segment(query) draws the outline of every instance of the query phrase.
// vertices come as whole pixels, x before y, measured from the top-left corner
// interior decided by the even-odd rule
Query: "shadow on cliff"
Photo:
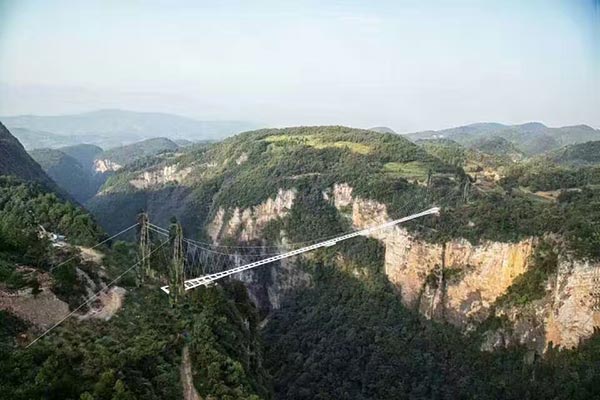
[[[100,225],[111,235],[116,233],[130,226],[136,222],[138,213],[144,209],[149,215],[150,221],[154,224],[167,228],[173,215],[181,222],[186,236],[195,237],[210,209],[210,204],[203,204],[198,201],[190,188],[179,186],[170,186],[154,191],[138,191],[126,193],[110,193],[97,195],[85,203],[85,207],[92,213]],[[119,239],[133,239],[136,231],[130,231]]]

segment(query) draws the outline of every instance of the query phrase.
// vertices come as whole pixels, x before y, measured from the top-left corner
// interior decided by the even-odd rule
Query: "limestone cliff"
[[[95,159],[94,162],[93,169],[96,173],[100,173],[115,172],[121,169],[123,165],[120,165],[110,160],[106,159]]]
[[[224,237],[235,237],[241,241],[249,241],[255,239],[260,239],[263,228],[271,221],[284,217],[292,207],[296,194],[296,190],[286,190],[280,189],[276,197],[267,199],[265,202],[249,208],[244,209],[236,208],[232,210],[225,210],[221,206],[207,228],[207,232],[214,242],[217,243]],[[226,213],[230,215],[227,219]]]
[[[171,164],[163,167],[145,171],[128,182],[137,189],[146,189],[168,183],[180,183],[189,175],[192,170],[192,167],[180,168],[178,164]]]
[[[401,226],[374,232],[370,235],[385,244],[385,272],[390,281],[397,287],[404,303],[429,318],[446,321],[468,332],[477,328],[491,316],[507,322],[501,326],[488,330],[484,335],[483,349],[489,350],[514,344],[523,344],[537,351],[544,351],[551,342],[555,346],[572,347],[591,335],[600,324],[600,313],[596,310],[595,283],[600,283],[600,264],[576,260],[561,252],[556,273],[546,282],[546,295],[525,305],[509,306],[498,304],[497,300],[512,286],[516,279],[532,267],[532,257],[540,239],[531,237],[515,243],[484,241],[478,244],[473,244],[463,239],[455,239],[442,244],[430,243],[418,239]],[[242,243],[261,239],[262,231],[268,222],[286,216],[295,198],[295,190],[280,190],[276,197],[251,208],[227,210],[220,208],[207,228],[209,235],[216,244],[226,237],[234,237]],[[248,271],[236,277],[246,283],[252,300],[264,310],[278,308],[286,294],[297,287],[310,285],[310,276],[293,268],[293,262],[288,261],[261,271]],[[354,196],[352,187],[346,184],[335,184],[331,189],[323,193],[323,197],[351,219],[353,226],[358,229],[390,221],[386,206],[375,201]],[[243,257],[233,257],[236,264],[243,263]],[[282,244],[280,252],[286,247]]]
[[[524,344],[541,351],[551,342],[556,346],[569,347],[575,346],[593,333],[594,328],[600,326],[600,313],[594,310],[595,300],[590,291],[590,276],[600,269],[600,264],[574,260],[566,256],[561,256],[556,277],[549,280],[545,298],[523,307],[497,308],[494,303],[513,283],[515,278],[527,271],[538,238],[529,238],[516,243],[484,242],[474,245],[465,240],[458,239],[442,244],[427,243],[416,239],[401,226],[383,231],[376,231],[371,236],[382,241],[386,245],[385,262],[385,272],[391,282],[397,286],[406,305],[417,309],[428,318],[442,319],[467,330],[472,329],[491,315],[507,317],[512,325],[510,329],[501,329],[490,333],[485,349],[516,343]],[[336,184],[325,198],[330,198],[337,209],[346,210],[350,205],[353,224],[357,229],[389,221],[386,205],[352,196],[352,188],[345,184]]]
[[[235,237],[239,242],[248,242],[261,240],[264,227],[270,222],[286,216],[291,208],[296,196],[296,191],[280,189],[275,198],[271,198],[255,206],[244,209],[236,208],[232,210],[218,209],[215,216],[207,227],[207,233],[212,239],[214,243],[219,243],[222,239]],[[309,285],[311,281],[309,275],[295,268],[292,260],[283,260],[261,269],[245,271],[233,277],[245,283],[251,300],[262,310],[266,311],[279,308],[286,295],[292,290]],[[249,260],[243,255],[238,252],[230,257],[230,263],[234,265],[241,265]],[[282,242],[281,249],[265,248],[258,256],[266,257],[274,252],[285,251],[285,246]]]

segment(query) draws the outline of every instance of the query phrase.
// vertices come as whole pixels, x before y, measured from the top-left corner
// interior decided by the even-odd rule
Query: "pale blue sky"
[[[0,115],[27,113],[55,114],[109,108],[172,112],[204,119],[248,119],[276,126],[324,124],[341,124],[360,127],[385,125],[401,131],[439,128],[479,121],[518,122],[537,120],[553,126],[586,123],[600,128],[600,2],[596,0],[512,0],[312,1],[0,1]]]

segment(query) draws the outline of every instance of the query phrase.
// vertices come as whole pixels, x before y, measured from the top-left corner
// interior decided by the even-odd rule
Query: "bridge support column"
[[[137,278],[138,286],[144,283],[147,278],[154,278],[155,275],[150,262],[151,245],[149,227],[149,219],[147,213],[143,212],[138,215],[139,233],[139,263],[137,269]]]
[[[176,305],[185,292],[184,287],[184,259],[183,234],[181,224],[174,220],[170,227],[170,238],[172,249],[172,260],[169,269],[169,292],[171,304]]]

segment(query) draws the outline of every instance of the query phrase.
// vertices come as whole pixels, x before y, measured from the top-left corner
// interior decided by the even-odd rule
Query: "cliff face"
[[[476,246],[464,240],[453,240],[443,244],[433,244],[419,241],[400,226],[375,232],[371,236],[382,241],[386,245],[385,262],[385,271],[390,281],[397,286],[406,305],[417,309],[426,317],[447,321],[468,331],[490,316],[507,318],[511,326],[488,332],[484,350],[516,343],[525,344],[542,352],[551,341],[554,346],[573,347],[593,333],[595,327],[600,327],[600,313],[595,310],[595,285],[592,277],[600,278],[600,264],[574,260],[566,256],[560,258],[556,276],[548,279],[546,296],[525,306],[508,308],[495,307],[494,302],[514,283],[514,279],[528,270],[537,239],[529,238],[516,243],[484,242]],[[344,184],[337,184],[326,197],[331,197],[335,206],[342,210],[352,206],[351,216],[354,227],[361,228],[389,221],[385,205],[372,201],[352,197],[352,188]]]
[[[189,175],[192,170],[192,167],[180,168],[178,164],[173,164],[149,171],[145,171],[130,181],[131,185],[138,189],[147,189],[156,186],[163,185],[170,182],[175,183],[181,182]]]
[[[297,191],[280,189],[276,197],[267,199],[266,201],[256,206],[244,209],[236,208],[227,212],[224,208],[219,208],[214,218],[209,224],[206,231],[216,244],[224,237],[235,237],[241,241],[247,241],[259,239],[261,238],[262,231],[269,222],[286,216],[293,204]]]
[[[106,159],[95,159],[93,165],[94,163],[93,168],[94,172],[99,173],[115,172],[121,169],[123,167],[122,166],[110,160]]]
[[[261,240],[264,227],[270,222],[286,216],[291,208],[296,196],[296,191],[280,189],[276,197],[268,199],[264,202],[253,207],[244,209],[236,208],[232,210],[219,209],[211,222],[207,225],[207,232],[214,242],[219,243],[223,238],[234,237],[239,241],[246,242]],[[283,260],[261,269],[245,271],[234,276],[245,284],[248,289],[249,297],[258,308],[265,311],[279,308],[284,298],[292,290],[310,285],[312,280],[309,275],[295,268],[292,260]],[[248,262],[246,258],[240,255],[229,257],[233,264],[238,265]],[[262,257],[268,257],[273,251],[265,251]]]
[[[465,240],[457,239],[441,244],[428,243],[416,238],[400,225],[390,229],[373,232],[370,236],[383,242],[385,246],[385,274],[397,288],[405,305],[417,310],[426,317],[448,322],[468,332],[476,328],[489,317],[497,317],[506,323],[485,332],[482,349],[489,350],[515,344],[523,344],[537,351],[544,351],[551,342],[554,346],[575,347],[582,340],[589,337],[600,324],[600,313],[596,311],[595,282],[600,282],[600,264],[575,260],[563,255],[559,259],[557,272],[547,280],[545,297],[519,306],[505,306],[496,302],[520,276],[532,267],[532,256],[540,239],[528,238],[516,243],[507,243],[487,241],[474,245]],[[260,240],[267,222],[286,216],[295,198],[294,190],[280,190],[277,196],[251,208],[228,210],[220,208],[206,230],[216,244],[226,237],[234,237],[241,241]],[[252,300],[261,308],[267,310],[279,307],[283,298],[293,289],[311,284],[310,276],[294,268],[293,261],[288,260],[264,270],[248,271],[237,277],[247,284]],[[351,187],[346,184],[337,184],[322,195],[351,219],[355,228],[359,229],[389,221],[386,206],[374,201],[353,196]],[[242,264],[242,258],[237,258],[235,263]]]

